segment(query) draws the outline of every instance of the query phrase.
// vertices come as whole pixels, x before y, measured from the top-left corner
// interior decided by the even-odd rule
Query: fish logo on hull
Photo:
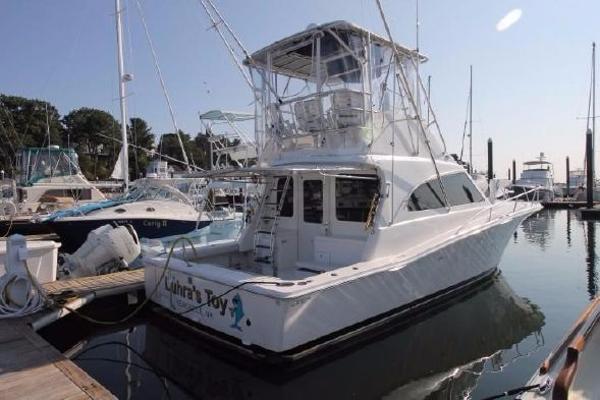
[[[234,321],[229,327],[242,331],[242,327],[239,325],[245,315],[244,313],[242,300],[239,294],[236,294],[232,299],[233,307],[229,308],[232,317]]]

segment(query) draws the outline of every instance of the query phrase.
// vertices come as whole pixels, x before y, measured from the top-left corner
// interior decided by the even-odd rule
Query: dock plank
[[[77,400],[100,399],[115,399],[115,396],[39,335],[27,324],[35,318],[31,316],[17,319],[3,320],[0,324],[0,399],[36,399],[45,400],[64,399]],[[71,290],[77,295],[118,288],[123,293],[143,288],[144,272],[140,270],[118,272],[113,274],[46,283],[42,286],[49,295]]]
[[[50,282],[42,285],[48,294],[54,294],[70,290],[79,295],[91,292],[112,289],[116,287],[123,287],[124,291],[142,289],[144,281],[144,272],[142,268],[135,270],[118,272],[106,275],[86,277],[75,279]]]
[[[0,332],[7,327],[13,331],[12,335],[16,331],[22,336],[18,339],[5,341],[0,344],[0,391],[2,399],[33,399],[48,400],[70,398],[93,399],[115,399],[112,394],[42,338],[34,332],[24,323],[19,326],[13,321],[0,325]]]

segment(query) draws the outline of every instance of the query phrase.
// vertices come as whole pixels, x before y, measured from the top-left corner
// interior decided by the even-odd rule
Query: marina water
[[[230,399],[336,399],[481,398],[523,385],[572,324],[590,299],[597,295],[598,285],[596,253],[597,233],[600,229],[594,221],[581,221],[574,210],[544,210],[524,221],[508,244],[499,267],[501,273],[490,282],[452,302],[400,325],[392,326],[377,335],[326,358],[292,368],[273,368],[251,362],[236,354],[229,353],[168,319],[148,311],[127,326],[100,328],[86,324],[74,317],[67,318],[43,333],[51,343],[75,358],[76,363],[121,399],[177,398]]]

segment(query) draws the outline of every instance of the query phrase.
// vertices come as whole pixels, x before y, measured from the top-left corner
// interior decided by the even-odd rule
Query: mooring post
[[[516,168],[516,162],[513,158],[512,165],[512,169],[513,173],[512,176],[512,183],[515,184],[516,182],[516,177],[517,173]]]
[[[487,155],[488,159],[487,166],[487,176],[488,182],[492,180],[494,178],[493,167],[493,143],[491,138],[489,138],[487,144]]]
[[[594,158],[593,149],[593,138],[591,128],[586,133],[586,158],[587,180],[586,184],[587,186],[586,190],[587,198],[587,207],[592,209],[593,205],[593,190],[594,186],[593,181],[594,174],[593,167],[594,163],[593,156]]]
[[[570,195],[570,161],[568,155],[566,158],[566,193],[564,197],[569,197]]]

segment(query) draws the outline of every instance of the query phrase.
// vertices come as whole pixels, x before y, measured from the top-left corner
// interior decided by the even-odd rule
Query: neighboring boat
[[[566,184],[564,188],[565,196],[574,196],[578,192],[580,192],[587,187],[587,181],[586,174],[584,169],[577,169],[569,172],[569,193],[566,193]]]
[[[80,170],[77,153],[72,148],[61,148],[57,146],[50,146],[46,148],[25,148],[20,150],[17,156],[16,170],[20,173],[14,180],[5,179],[1,182],[0,205],[0,234],[12,234],[16,233],[25,234],[48,233],[45,227],[32,221],[32,218],[76,205],[103,200],[121,190],[121,184],[116,182],[89,182]]]
[[[555,193],[553,172],[552,163],[546,160],[544,153],[540,153],[540,155],[536,160],[523,162],[523,169],[518,180],[513,184],[509,186],[509,190],[518,195],[529,193],[523,197],[523,200],[544,201],[550,201],[554,200],[556,193]]]
[[[140,238],[158,238],[166,236],[184,234],[208,225],[211,221],[210,217],[203,214],[204,203],[200,200],[193,202],[191,193],[201,191],[205,184],[191,183],[185,184],[188,194],[174,187],[176,182],[183,184],[182,180],[141,179],[134,182],[128,191],[123,196],[101,202],[88,204],[78,207],[58,211],[42,219],[41,223],[49,225],[52,231],[58,235],[62,244],[61,250],[65,252],[71,252],[77,249],[86,239],[89,232],[103,225],[120,225],[129,224],[133,226]]]
[[[598,361],[600,357],[600,328],[598,324],[600,320],[600,298],[596,297],[583,312],[559,344],[549,355],[540,366],[538,370],[525,386],[532,387],[530,391],[521,395],[522,400],[552,399],[556,400],[571,399],[588,400],[597,399],[600,392],[600,382],[598,378]]]
[[[211,169],[217,169],[231,167],[248,167],[256,164],[258,157],[258,153],[256,141],[244,132],[238,124],[254,120],[254,115],[246,113],[217,110],[212,110],[198,115],[205,129],[205,133],[209,138],[211,149],[210,155]]]
[[[413,62],[427,60],[424,56],[353,24],[341,21],[311,27],[259,50],[246,59],[246,64],[256,72],[257,127],[262,133],[259,165],[255,168],[225,169],[204,173],[213,180],[239,179],[263,185],[262,197],[249,205],[247,223],[236,241],[184,250],[177,244],[167,266],[166,255],[144,254],[146,294],[155,302],[220,337],[219,341],[243,352],[295,359],[328,347],[388,321],[441,302],[493,276],[507,242],[521,221],[542,207],[536,203],[497,201],[492,205],[476,187],[466,171],[449,156],[434,118],[429,125],[423,122],[413,89],[421,86],[421,99],[427,99]]]

